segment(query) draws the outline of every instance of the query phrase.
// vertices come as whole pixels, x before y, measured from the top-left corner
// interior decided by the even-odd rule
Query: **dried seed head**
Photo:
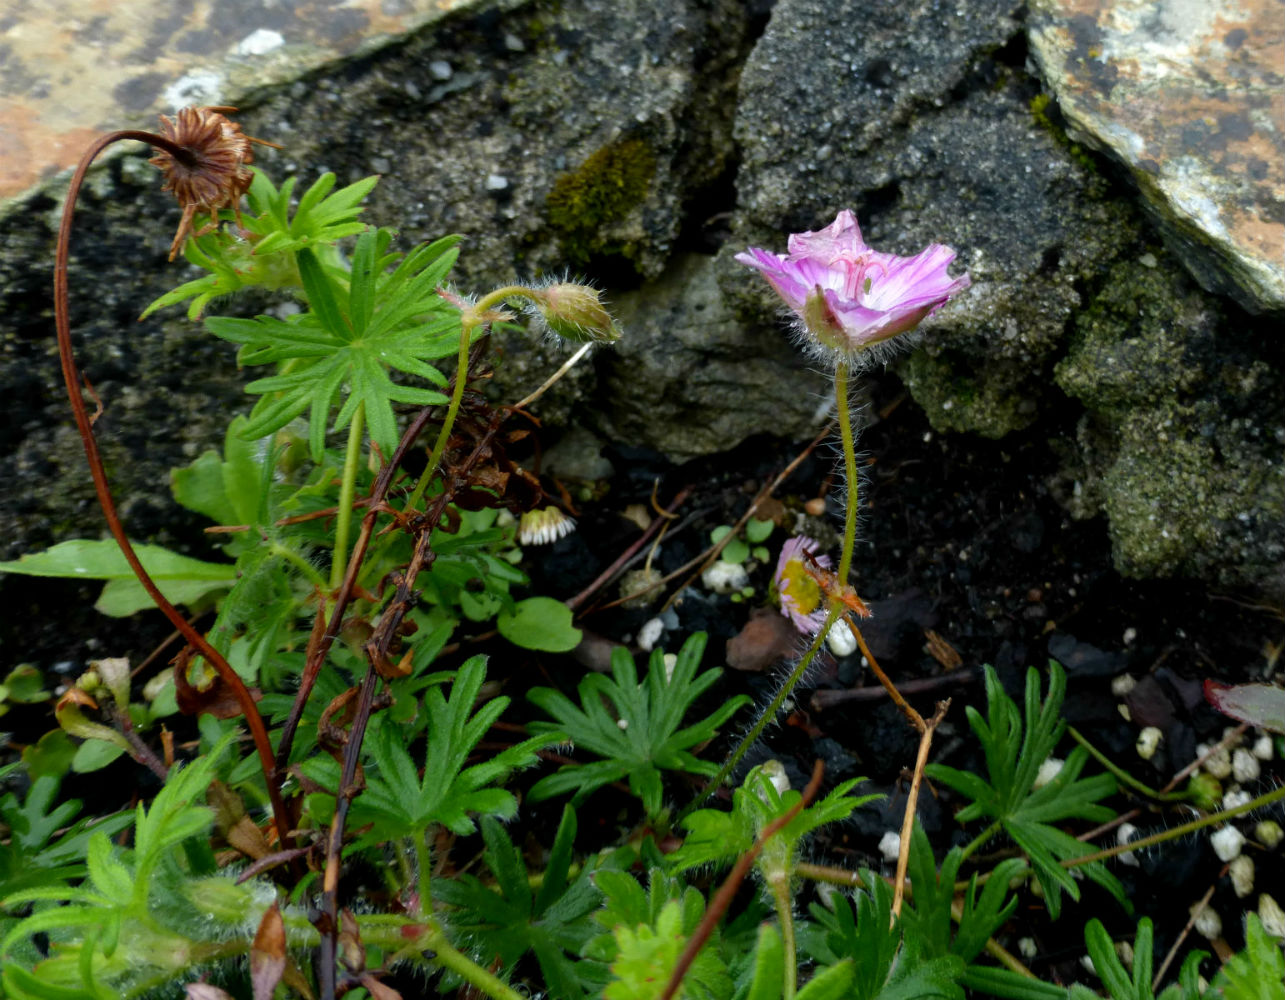
[[[186,152],[187,157],[180,157],[161,149],[149,161],[161,171],[165,178],[164,190],[172,192],[182,208],[183,214],[170,250],[169,259],[174,260],[192,228],[192,220],[198,212],[214,217],[220,209],[231,208],[239,212],[239,200],[251,185],[254,176],[247,166],[253,159],[250,143],[263,141],[243,135],[239,124],[228,119],[222,112],[236,110],[232,108],[204,107],[188,107],[180,110],[174,119],[161,115],[162,135]]]

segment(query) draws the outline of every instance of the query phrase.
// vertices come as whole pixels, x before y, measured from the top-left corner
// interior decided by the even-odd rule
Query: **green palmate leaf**
[[[22,556],[18,560],[0,563],[0,571],[36,576],[96,579],[109,581],[95,607],[102,612],[118,618],[153,605],[114,540],[68,540],[41,552]],[[231,587],[236,570],[231,563],[212,563],[182,555],[156,545],[142,544],[134,547],[140,561],[166,597],[175,604],[192,604]]]
[[[66,992],[86,988],[93,997],[133,996],[173,980],[184,969],[201,960],[200,951],[184,933],[166,925],[187,917],[174,912],[172,901],[184,840],[207,831],[213,811],[196,803],[212,782],[217,765],[236,737],[231,732],[212,751],[185,767],[174,767],[150,807],[139,804],[134,815],[134,849],[129,852],[110,842],[111,827],[100,825],[75,845],[84,849],[86,879],[78,888],[45,884],[9,894],[4,905],[38,904],[34,912],[10,927],[0,947],[5,959],[4,984],[10,995],[27,995],[32,980]],[[31,954],[28,939],[45,932],[59,945],[33,969],[34,980],[17,973],[16,954]]]
[[[733,811],[699,810],[686,818],[683,825],[690,831],[682,846],[667,856],[671,871],[679,872],[706,865],[727,866],[750,849],[764,829],[795,806],[801,800],[801,793],[792,789],[779,790],[773,779],[783,777],[785,771],[775,761],[751,770],[733,796]],[[801,844],[808,835],[821,826],[846,820],[857,807],[878,797],[874,795],[855,797],[849,794],[865,778],[856,778],[842,783],[823,798],[798,813],[767,841],[757,863],[765,878],[783,871],[791,872]]]
[[[925,773],[974,801],[956,815],[961,822],[984,817],[994,820],[1027,854],[1044,891],[1050,916],[1058,916],[1062,889],[1078,901],[1079,888],[1062,862],[1092,853],[1093,848],[1051,825],[1071,818],[1099,822],[1113,817],[1113,812],[1099,801],[1115,791],[1115,781],[1108,773],[1081,780],[1079,776],[1088,760],[1088,752],[1078,746],[1068,757],[1056,777],[1039,789],[1034,788],[1040,765],[1049,757],[1066,729],[1059,712],[1065,691],[1065,674],[1057,663],[1051,663],[1048,697],[1041,702],[1039,672],[1028,670],[1026,681],[1024,723],[1015,704],[1005,694],[992,667],[986,667],[987,719],[969,707],[968,720],[984,749],[989,780],[940,764],[929,764]],[[1081,866],[1086,875],[1124,901],[1123,889],[1101,862]]]
[[[205,452],[189,465],[171,471],[171,488],[176,501],[189,509],[205,515],[219,525],[228,526],[263,524],[267,519],[267,498],[264,488],[264,464],[268,465],[258,455],[259,443],[245,438],[242,434],[248,420],[243,416],[237,416],[231,421],[225,436],[222,454],[212,449]]]
[[[160,308],[190,300],[188,317],[196,320],[211,300],[252,286],[272,290],[301,285],[295,252],[309,247],[325,256],[329,269],[343,271],[331,246],[337,241],[367,229],[356,217],[363,210],[360,204],[378,181],[371,176],[330,194],[336,176],[324,173],[304,195],[291,219],[289,205],[295,182],[292,177],[277,190],[263,172],[253,168],[255,177],[247,194],[251,212],[242,215],[237,232],[218,229],[202,236],[189,238],[184,245],[184,256],[191,263],[211,273],[184,284],[152,302],[143,313],[144,318]],[[235,221],[235,213],[228,209],[218,213],[222,221]]]
[[[575,648],[583,637],[583,633],[572,624],[573,617],[571,609],[561,601],[547,597],[531,597],[516,603],[511,610],[502,611],[497,617],[496,626],[501,635],[516,645],[523,648],[551,652],[567,652]]]
[[[460,340],[459,314],[436,293],[457,257],[455,237],[440,240],[407,256],[391,275],[382,270],[396,255],[385,255],[391,230],[363,232],[354,254],[355,269],[345,277],[334,273],[308,248],[297,251],[299,273],[312,310],[283,320],[263,315],[254,320],[213,318],[206,325],[214,335],[242,345],[240,360],[244,365],[280,364],[279,374],[251,382],[246,391],[264,395],[241,434],[253,438],[263,437],[307,411],[310,423],[309,440],[313,461],[320,461],[332,409],[340,407],[330,429],[343,430],[360,410],[369,424],[371,439],[388,455],[396,447],[397,435],[392,403],[431,405],[448,401],[441,392],[393,382],[388,373],[396,370],[444,387],[447,379],[427,361],[456,352]]]
[[[483,860],[495,879],[492,886],[468,873],[433,885],[434,898],[455,909],[450,924],[485,967],[497,965],[507,973],[526,952],[533,952],[540,967],[543,981],[553,996],[574,1000],[595,991],[602,984],[592,977],[585,979],[586,968],[572,959],[597,931],[589,917],[603,899],[585,868],[573,879],[568,879],[576,827],[574,812],[567,806],[555,836],[550,858],[538,891],[533,891],[523,859],[499,823],[487,816],[480,821],[487,850]]]
[[[912,836],[908,871],[914,890],[913,899],[903,912],[902,921],[908,933],[928,957],[957,954],[966,962],[971,962],[983,949],[987,941],[1014,913],[1018,904],[1017,898],[1009,894],[1009,884],[1027,867],[1021,859],[1009,859],[1000,863],[989,876],[979,898],[977,891],[978,876],[973,874],[964,897],[956,931],[951,911],[955,900],[954,885],[964,858],[962,849],[954,848],[948,853],[939,870],[926,834],[916,820]]]
[[[713,776],[718,767],[695,757],[688,748],[712,740],[721,724],[749,699],[742,697],[729,699],[709,717],[680,730],[687,709],[721,676],[717,668],[696,676],[706,637],[702,632],[690,637],[679,652],[672,674],[667,672],[661,650],[653,651],[646,680],[639,684],[632,657],[623,648],[613,651],[611,678],[591,673],[579,684],[580,707],[553,689],[537,688],[528,693],[528,698],[558,722],[529,724],[532,730],[561,730],[578,746],[607,759],[584,766],[568,766],[536,783],[529,794],[534,801],[574,790],[577,801],[604,784],[627,778],[632,792],[640,798],[649,816],[659,815],[662,801],[661,770],[668,769]]]
[[[399,729],[382,718],[373,720],[366,745],[379,771],[368,779],[367,789],[353,804],[354,823],[373,822],[375,827],[361,842],[375,844],[392,837],[421,836],[429,825],[440,824],[463,836],[477,829],[470,812],[510,819],[518,809],[514,795],[496,785],[514,770],[535,763],[535,750],[559,739],[559,734],[533,737],[487,758],[481,763],[466,767],[470,753],[508,705],[508,697],[496,697],[470,715],[485,677],[485,658],[478,656],[467,661],[458,672],[448,701],[438,686],[430,688],[423,699],[428,718],[428,736],[422,777],[404,746]]]
[[[1118,955],[1111,938],[1100,921],[1095,918],[1088,921],[1085,928],[1086,949],[1096,971],[1112,1000],[1154,1000],[1155,996],[1152,986],[1153,957],[1153,928],[1150,918],[1141,918],[1134,936],[1132,969],[1126,969]],[[1179,981],[1162,992],[1160,1000],[1200,1000],[1201,992],[1198,986],[1198,968],[1206,953],[1193,951],[1184,962],[1179,975]],[[1070,991],[1071,1000],[1087,1000],[1096,994],[1077,983]],[[1242,1000],[1267,1000],[1265,995],[1251,994]],[[1284,965],[1275,978],[1280,984]]]
[[[592,918],[611,932],[593,939],[585,946],[584,955],[609,963],[611,979],[601,994],[607,1000],[653,1000],[670,978],[688,939],[704,916],[705,901],[699,892],[664,877],[660,871],[653,871],[649,889],[645,894],[633,877],[623,873],[606,871],[595,874],[595,881],[607,896],[606,903]],[[690,1000],[731,1000],[733,983],[720,953],[721,939],[716,930],[704,944],[685,977],[678,996]]]
[[[80,812],[81,802],[73,799],[54,806],[61,780],[48,774],[35,777],[22,803],[12,791],[0,798],[0,820],[8,831],[7,839],[0,841],[0,901],[21,890],[40,885],[48,886],[81,876],[86,871],[83,862],[91,834],[98,831],[109,836],[129,825],[133,819],[132,814],[112,815],[91,826],[89,817],[71,822]]]
[[[1282,953],[1279,940],[1267,932],[1257,914],[1251,912],[1246,919],[1246,948],[1227,961],[1213,981],[1212,986],[1224,1000],[1282,1000],[1285,996],[1285,957]],[[1167,991],[1161,1000],[1171,1000]],[[1187,1000],[1192,994],[1184,994],[1181,1000]]]

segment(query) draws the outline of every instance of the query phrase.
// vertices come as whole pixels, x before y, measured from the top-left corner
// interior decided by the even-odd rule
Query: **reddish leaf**
[[[286,965],[286,938],[284,924],[278,907],[275,902],[264,914],[250,950],[250,969],[254,1000],[271,1000],[274,990],[284,974]]]
[[[1211,705],[1221,712],[1239,721],[1278,733],[1285,734],[1285,690],[1268,684],[1251,684],[1231,686],[1212,680],[1206,680],[1204,684],[1205,697]]]

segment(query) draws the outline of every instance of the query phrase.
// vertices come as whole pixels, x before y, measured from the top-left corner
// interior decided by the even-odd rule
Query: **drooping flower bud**
[[[237,210],[239,202],[253,181],[253,174],[247,165],[253,160],[251,144],[276,145],[243,134],[239,123],[231,121],[222,113],[236,109],[223,107],[187,107],[180,110],[173,119],[161,115],[162,135],[183,149],[185,156],[176,156],[167,150],[158,150],[149,162],[160,169],[166,180],[162,190],[171,191],[182,208],[183,214],[170,250],[169,259],[175,258],[192,229],[193,218],[199,212],[215,220],[220,209],[229,208]]]
[[[522,514],[519,520],[518,541],[520,545],[530,545],[549,544],[571,533],[575,528],[575,520],[555,507],[550,506],[529,511]]]
[[[562,339],[577,343],[611,343],[619,339],[621,333],[615,321],[602,303],[599,292],[590,286],[566,282],[561,282],[537,291],[533,297],[535,308],[551,332]]]

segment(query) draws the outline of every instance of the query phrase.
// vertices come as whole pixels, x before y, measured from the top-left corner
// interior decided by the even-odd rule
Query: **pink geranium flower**
[[[818,565],[827,570],[832,563],[827,555],[816,555],[819,546],[816,541],[805,536],[794,536],[782,545],[774,577],[782,614],[789,618],[800,632],[813,635],[824,623],[826,612],[820,587],[805,565],[805,553],[813,558]]]
[[[854,213],[845,210],[824,230],[791,235],[788,242],[789,254],[784,257],[755,247],[734,259],[759,271],[799,319],[805,341],[830,357],[851,364],[869,361],[868,350],[916,327],[924,318],[971,284],[967,274],[952,279],[947,272],[956,252],[941,244],[932,244],[913,258],[878,252],[865,245]]]

